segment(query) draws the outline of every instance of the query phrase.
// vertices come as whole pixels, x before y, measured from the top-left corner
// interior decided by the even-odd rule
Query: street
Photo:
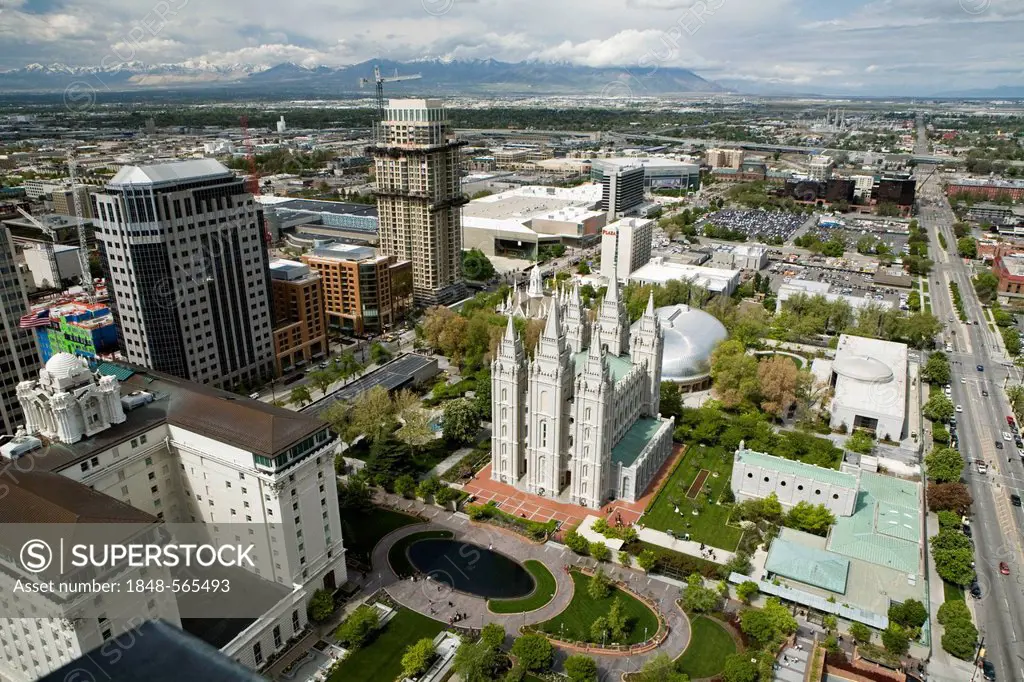
[[[1012,414],[1003,389],[1008,378],[1018,382],[1018,372],[1003,351],[997,333],[990,330],[983,309],[973,289],[969,267],[955,253],[956,239],[951,226],[956,219],[943,193],[939,173],[930,174],[935,167],[919,166],[917,172],[920,179],[930,176],[927,182],[918,185],[919,221],[929,234],[935,268],[928,278],[934,315],[947,325],[940,346],[951,342],[954,350],[949,355],[952,373],[952,402],[964,408],[958,416],[959,449],[968,463],[963,476],[974,500],[971,521],[981,599],[975,600],[976,622],[988,659],[994,663],[998,680],[1024,680],[1024,652],[1019,637],[1024,635],[1024,555],[1021,544],[1021,512],[1010,504],[1010,494],[1024,490],[1024,467],[1013,443],[1002,441],[1001,432],[1007,431],[1006,416]],[[968,323],[961,322],[949,295],[949,282],[958,282]],[[977,458],[989,462],[989,472],[983,476],[973,464]],[[941,231],[953,251],[945,252],[937,238]],[[1010,565],[1010,575],[1000,575],[998,565],[1002,560]],[[941,584],[932,586],[932,591],[943,589]],[[941,645],[935,640],[932,647],[937,651]],[[1004,448],[996,449],[996,441],[1002,442]]]

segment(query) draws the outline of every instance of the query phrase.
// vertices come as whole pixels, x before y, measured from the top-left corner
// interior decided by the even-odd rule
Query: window
[[[99,465],[99,461],[98,457],[92,457],[91,460],[91,466],[95,467]]]
[[[230,489],[232,486],[230,481],[226,481],[226,487]]]
[[[753,473],[748,472],[747,477],[752,479],[753,477]]]
[[[785,487],[787,485],[786,481],[780,481],[780,486]]]
[[[87,462],[82,462],[80,466],[81,467],[81,471],[84,472],[88,471],[89,467],[89,463]]]
[[[149,472],[148,475],[148,480],[155,480],[155,472]]]
[[[258,666],[262,664],[263,658],[261,646],[261,642],[256,642],[253,646],[253,655],[255,663]]]
[[[293,632],[297,634],[300,629],[300,621],[299,614],[298,610],[294,610],[292,616],[292,622]]]
[[[832,498],[833,500],[837,500],[839,499],[839,495],[837,494],[833,494]]]
[[[767,476],[766,475],[763,479],[763,481],[767,483],[768,482],[770,481],[770,478]]]
[[[145,444],[147,441],[147,435],[141,435],[139,439],[140,444]]]
[[[280,648],[282,644],[281,630],[280,626],[275,626],[273,630],[273,634],[274,644],[275,648]]]
[[[144,461],[145,461],[146,466],[152,466],[152,458],[150,457],[146,457]]]
[[[820,489],[816,489],[815,491],[815,495],[821,495],[821,491]]]

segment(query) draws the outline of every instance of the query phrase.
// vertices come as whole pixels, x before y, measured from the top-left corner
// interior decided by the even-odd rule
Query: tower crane
[[[363,87],[372,82],[376,84],[376,106],[378,123],[384,120],[384,83],[399,82],[421,79],[421,74],[398,75],[397,70],[394,76],[382,76],[379,65],[374,65],[374,79],[364,78],[360,78],[360,86]]]
[[[255,203],[257,197],[261,195],[259,171],[255,157],[254,149],[249,129],[247,115],[243,115],[240,119],[240,124],[246,153],[245,157],[247,162],[248,170],[248,179],[246,183],[246,190],[253,195],[253,200]],[[270,230],[266,223],[266,219],[264,217],[264,236],[267,249],[272,245],[272,240]]]
[[[56,280],[50,284],[57,289],[61,289],[61,283],[62,279],[60,273],[58,263],[56,258],[54,245],[57,240],[57,232],[37,219],[19,206],[16,210],[27,220],[38,229],[46,236],[50,237],[50,241],[43,240],[43,249],[48,261],[52,277]]]
[[[76,165],[73,153],[69,151],[67,157],[68,169],[72,193],[78,240],[78,256],[81,269],[81,282],[89,302],[94,303],[96,299],[95,288],[89,265],[88,256],[86,230],[81,202],[77,186],[76,175]]]

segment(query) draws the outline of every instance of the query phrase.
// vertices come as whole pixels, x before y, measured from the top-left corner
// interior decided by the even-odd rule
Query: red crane
[[[246,189],[255,197],[261,195],[260,186],[260,177],[253,149],[253,145],[248,126],[248,117],[244,114],[240,120],[243,139],[243,143],[246,149],[246,158],[248,166],[248,177],[246,183]],[[263,230],[264,229],[265,244],[269,248],[272,243],[271,235],[264,218]]]

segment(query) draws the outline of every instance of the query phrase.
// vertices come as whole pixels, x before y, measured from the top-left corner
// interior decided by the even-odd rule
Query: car
[[[971,538],[973,533],[972,532],[971,526],[966,524],[962,526],[962,531],[965,536],[969,538]]]
[[[960,413],[964,412],[963,411],[963,409],[962,405],[958,404],[955,407],[955,412]]]
[[[1022,506],[1021,497],[1017,494],[1011,494],[1010,496],[1011,502],[1013,506],[1020,507]]]
[[[1013,416],[1009,415],[1006,418],[1006,420],[1008,425],[1012,426],[1015,424],[1015,420]]]
[[[982,666],[984,679],[990,682],[994,682],[996,679],[995,667],[990,661],[986,659],[982,659]]]
[[[1000,450],[1003,449],[1003,445],[1002,441],[994,441],[995,448]]]
[[[987,390],[983,389],[981,392],[982,397],[989,397],[989,394]]]
[[[977,582],[973,582],[970,587],[970,592],[971,596],[977,599],[981,599],[982,593],[980,586]]]
[[[1019,448],[1024,448],[1024,440],[1019,437],[1016,437],[1014,441],[1015,446]]]
[[[999,570],[1000,574],[1005,575],[1010,575],[1010,570],[1008,565],[1006,561],[999,562]]]
[[[978,459],[980,460],[976,460],[977,467],[980,474],[986,474],[988,469],[987,463],[983,460]]]
[[[1002,432],[1002,436],[1003,440],[1008,441],[1012,441],[1013,439],[1012,435],[1008,432]]]
[[[977,371],[979,372],[983,372],[984,370],[984,366],[980,364],[976,366]]]

